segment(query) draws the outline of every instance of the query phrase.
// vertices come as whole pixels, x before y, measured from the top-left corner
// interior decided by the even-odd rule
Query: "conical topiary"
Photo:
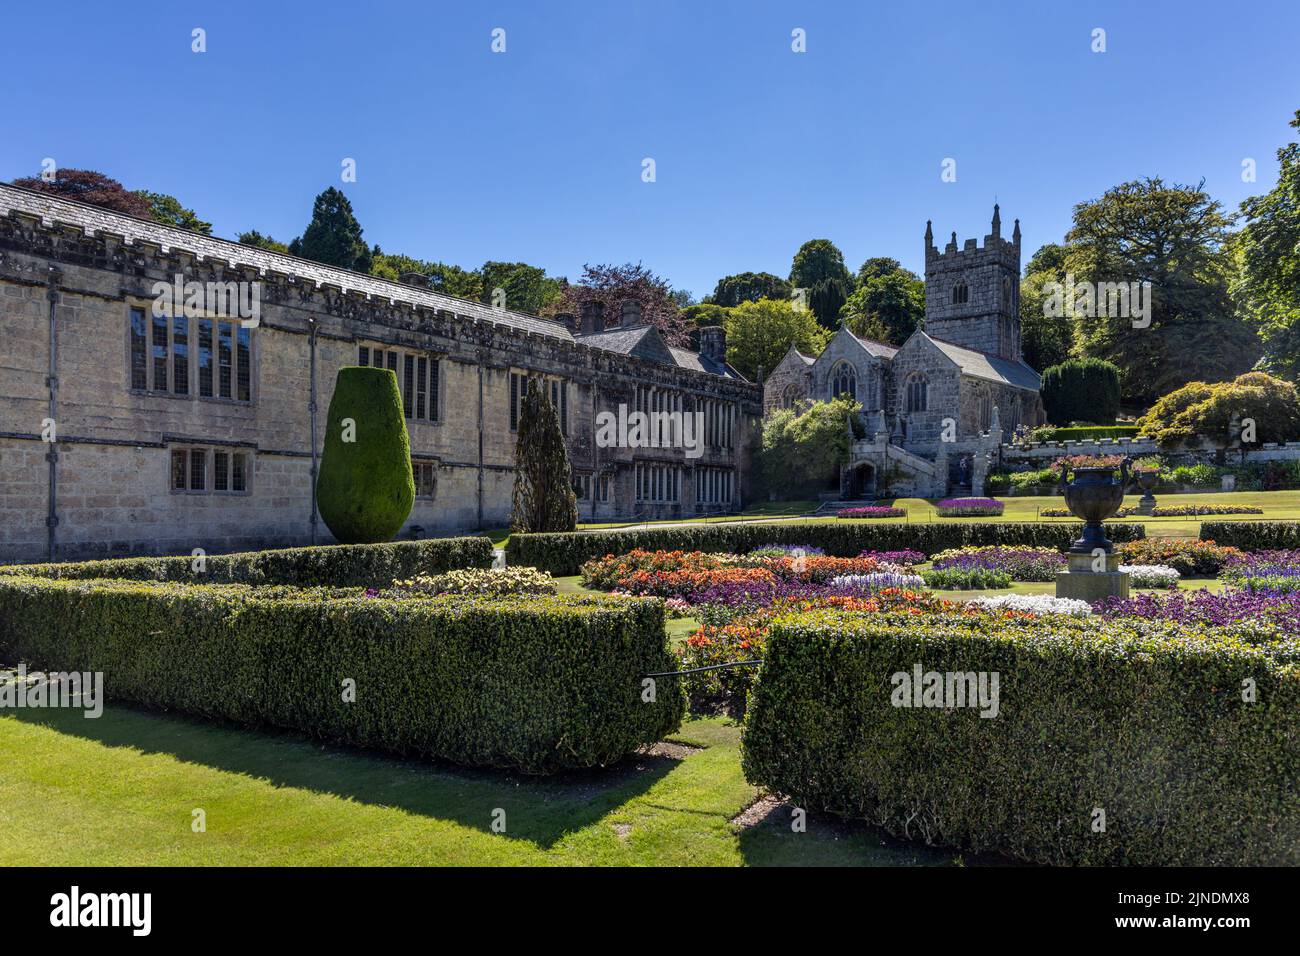
[[[529,378],[519,420],[517,437],[512,530],[522,533],[574,531],[576,524],[577,512],[567,448],[556,412],[543,389],[539,389],[536,380]]]
[[[395,372],[382,368],[349,367],[340,369],[328,410],[327,427],[317,486],[317,504],[320,515],[337,540],[343,543],[371,543],[389,541],[401,528],[412,508],[415,493],[408,436]]]

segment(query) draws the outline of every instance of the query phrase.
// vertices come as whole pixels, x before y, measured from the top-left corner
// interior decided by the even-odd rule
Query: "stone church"
[[[749,497],[750,458],[762,410],[762,390],[726,365],[723,329],[701,329],[701,352],[673,347],[641,319],[638,302],[626,301],[614,316],[590,307],[584,315],[551,320],[440,294],[421,277],[398,283],[143,220],[47,194],[0,184],[0,562],[69,559],[143,553],[218,552],[333,541],[315,509],[315,478],[335,375],[344,366],[381,365],[397,374],[411,445],[416,501],[401,539],[504,527],[511,521],[517,415],[530,380],[548,391],[567,439],[581,521],[668,518],[738,510]],[[668,442],[602,447],[596,416],[621,409],[689,415],[703,424],[690,449]],[[208,291],[201,308],[160,309],[158,287],[175,283]],[[258,293],[259,315],[254,321],[229,310],[226,291]]]
[[[986,471],[998,453],[1004,432],[1045,422],[1038,374],[1022,360],[1019,311],[1021,235],[1017,219],[1010,239],[1002,238],[1000,212],[995,204],[991,229],[981,246],[972,238],[959,248],[955,231],[943,251],[935,247],[931,223],[925,232],[925,320],[899,348],[863,339],[842,325],[820,356],[812,357],[791,348],[764,382],[764,411],[847,394],[863,406],[849,463],[842,471],[837,495],[846,500],[888,495],[940,496],[970,489],[979,494]]]

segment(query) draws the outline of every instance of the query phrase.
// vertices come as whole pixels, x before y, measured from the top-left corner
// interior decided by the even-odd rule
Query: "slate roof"
[[[674,347],[670,347],[670,351],[679,367],[705,372],[742,381],[746,381],[736,370],[729,365],[715,362],[701,353]]]
[[[959,367],[963,374],[1038,392],[1041,388],[1041,379],[1037,372],[1022,361],[1016,362],[953,344],[933,337],[924,332],[920,332]]]
[[[860,337],[846,329],[851,337],[856,341],[871,355],[884,358],[891,359],[896,355],[899,349],[891,346]]]
[[[80,228],[90,237],[101,232],[123,237],[127,244],[145,242],[161,247],[163,251],[182,250],[204,258],[284,274],[361,293],[383,300],[416,304],[567,341],[574,341],[569,329],[561,323],[518,312],[491,308],[487,305],[356,272],[228,240],[207,236],[42,192],[0,183],[0,215],[19,213],[38,218],[45,224],[59,223]]]
[[[580,343],[686,369],[708,373],[743,381],[743,377],[728,365],[715,362],[701,354],[690,350],[669,346],[655,327],[644,322],[633,326],[611,327],[599,332],[579,334],[576,339]]]

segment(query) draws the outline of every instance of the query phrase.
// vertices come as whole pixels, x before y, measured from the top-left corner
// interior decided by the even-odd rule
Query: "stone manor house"
[[[1000,211],[995,204],[991,231],[981,248],[973,238],[958,248],[956,232],[942,252],[935,246],[929,222],[925,234],[925,318],[922,325],[898,348],[859,338],[843,325],[819,357],[804,355],[792,347],[764,383],[764,410],[795,407],[801,402],[849,395],[860,402],[863,410],[848,466],[843,469],[838,494],[843,499],[867,498],[877,494],[938,496],[970,489],[980,494],[984,475],[999,453],[1004,431],[1045,422],[1038,374],[1023,361],[1019,313],[1020,231],[1017,219],[1010,241],[1001,236]]]
[[[0,561],[67,559],[139,553],[213,552],[333,540],[315,510],[314,482],[332,386],[342,366],[381,365],[397,373],[407,419],[418,499],[400,538],[505,526],[510,522],[517,417],[529,378],[547,388],[568,439],[581,518],[663,518],[737,509],[750,493],[746,477],[762,411],[762,390],[726,366],[724,330],[703,329],[700,353],[674,348],[640,319],[639,303],[626,301],[616,317],[590,307],[583,316],[548,320],[438,294],[419,281],[397,283],[138,219],[38,192],[0,184]],[[629,410],[700,413],[705,426],[701,454],[688,456],[682,447],[599,447],[596,413]],[[155,310],[155,284],[179,277],[186,282],[257,284],[261,313],[253,323],[228,310]]]

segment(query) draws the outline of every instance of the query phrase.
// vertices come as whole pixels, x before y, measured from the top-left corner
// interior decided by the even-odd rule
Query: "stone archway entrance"
[[[847,476],[847,486],[846,490],[848,498],[853,499],[872,498],[876,493],[876,469],[871,463],[861,462],[850,467]]]

